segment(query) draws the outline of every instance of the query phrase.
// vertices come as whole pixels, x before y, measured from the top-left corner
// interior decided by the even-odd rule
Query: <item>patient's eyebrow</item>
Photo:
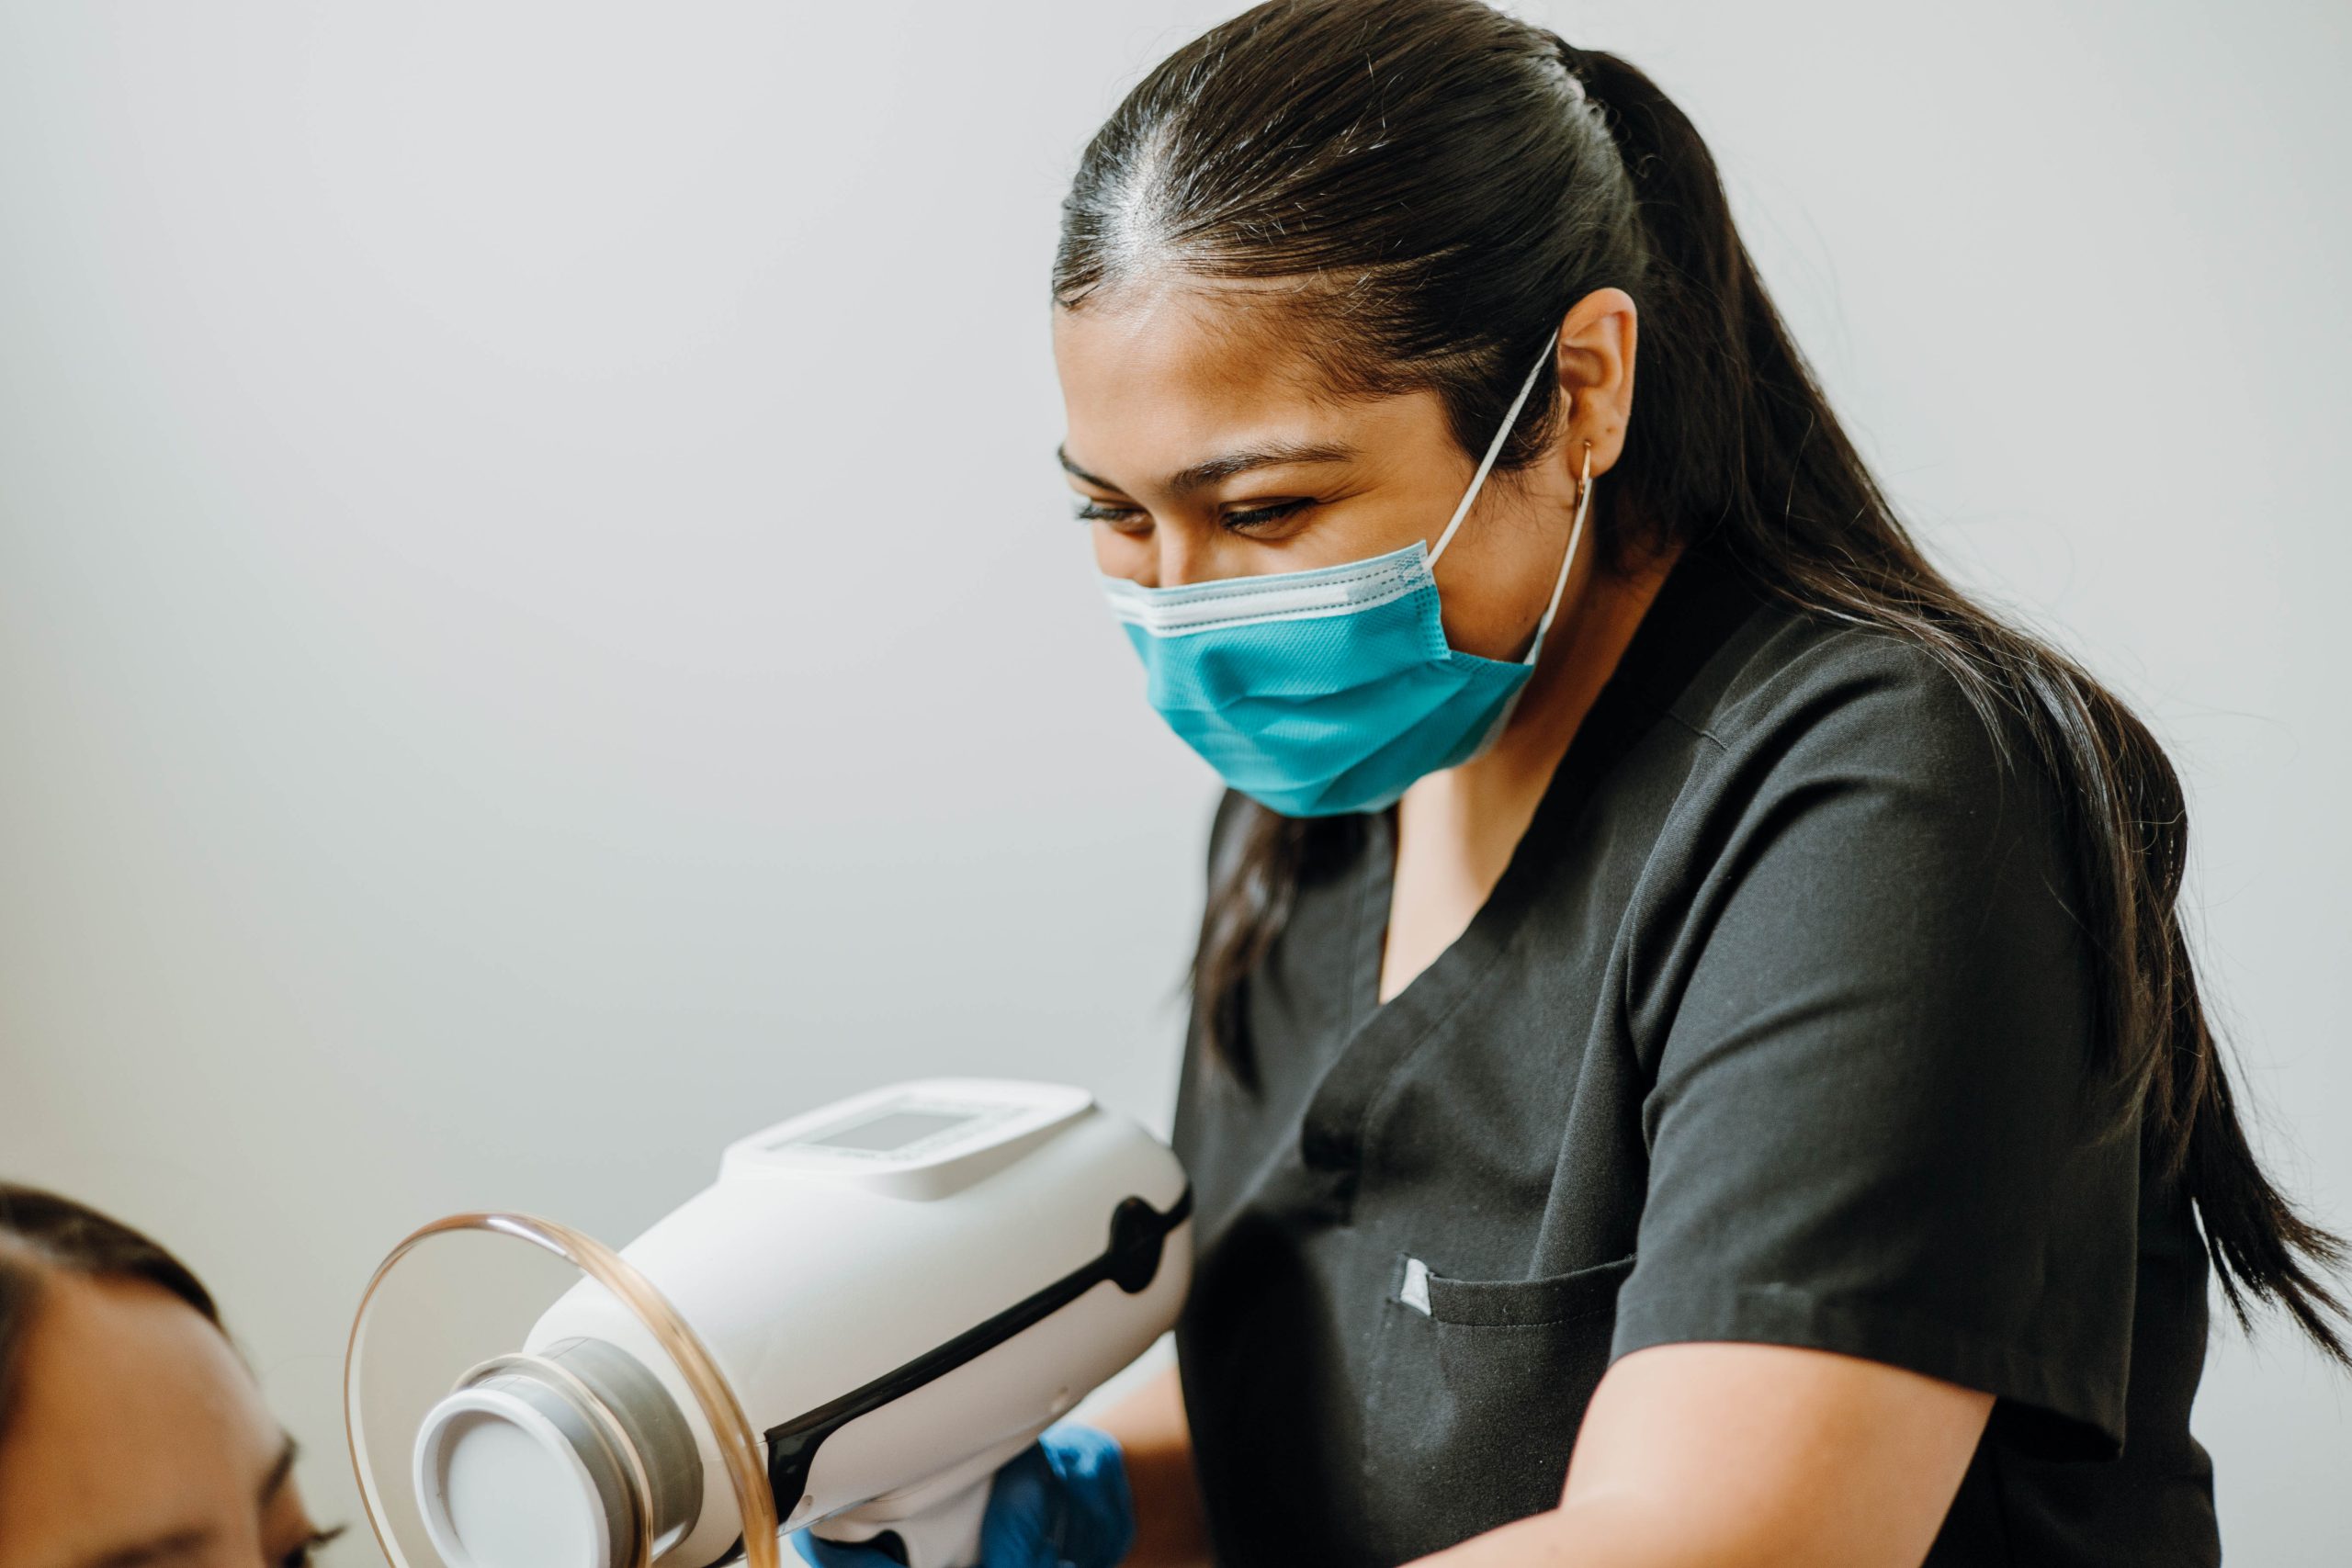
[[[116,1548],[83,1561],[76,1568],[133,1568],[199,1553],[212,1543],[215,1533],[208,1528],[190,1528],[168,1532],[144,1540]],[[256,1490],[256,1504],[266,1508],[288,1482],[300,1450],[296,1440],[286,1434],[271,1464],[265,1472]]]
[[[118,1548],[84,1561],[79,1568],[132,1568],[174,1558],[195,1556],[213,1540],[213,1532],[208,1529],[189,1529],[175,1531],[143,1541]]]
[[[264,1477],[257,1492],[257,1501],[266,1507],[288,1481],[300,1451],[298,1443],[290,1434],[284,1434],[278,1452]]]
[[[1335,442],[1273,442],[1263,446],[1227,453],[1193,465],[1167,478],[1161,487],[1173,494],[1184,494],[1256,468],[1274,466],[1342,462],[1359,457],[1356,447]],[[1123,488],[1085,469],[1071,459],[1064,448],[1057,448],[1057,457],[1065,471],[1084,481],[1108,491],[1119,491]]]

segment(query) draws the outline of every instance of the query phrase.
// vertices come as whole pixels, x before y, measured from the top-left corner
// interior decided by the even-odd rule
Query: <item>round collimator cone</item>
[[[623,1568],[629,1528],[625,1483],[582,1414],[565,1408],[558,1392],[507,1378],[452,1393],[438,1404],[421,1427],[414,1454],[416,1494],[432,1543],[450,1568]]]
[[[713,1563],[741,1540],[745,1568],[780,1568],[779,1539],[762,1441],[694,1327],[625,1259],[590,1236],[555,1222],[513,1213],[452,1214],[420,1228],[396,1245],[368,1285],[353,1325],[343,1381],[345,1427],[363,1506],[389,1568],[650,1568],[654,1562]]]

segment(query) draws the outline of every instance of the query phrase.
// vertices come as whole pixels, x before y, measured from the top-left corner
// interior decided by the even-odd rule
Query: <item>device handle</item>
[[[875,1545],[887,1551],[889,1546],[878,1539],[887,1534],[898,1537],[898,1557],[910,1568],[977,1568],[980,1562],[980,1532],[995,1474],[990,1471],[915,1512],[884,1521],[858,1518],[856,1510],[827,1521],[817,1532],[821,1539]]]

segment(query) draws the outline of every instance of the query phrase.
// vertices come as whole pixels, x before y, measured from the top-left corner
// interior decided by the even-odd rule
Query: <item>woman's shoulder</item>
[[[2058,771],[2026,716],[2028,699],[1972,659],[1965,643],[1937,646],[1934,630],[1853,621],[1774,600],[1759,599],[1705,672],[1681,692],[1670,711],[1697,748],[1676,809],[1686,824],[1713,822],[1699,837],[1726,842],[1758,831],[1815,842],[1832,863],[1849,859],[1844,846],[1862,820],[1882,838],[1878,862],[1962,868],[1993,855],[2022,854],[2054,889],[2074,886],[2069,825],[2075,816]]]
[[[1776,601],[1763,601],[1725,652],[1724,668],[1683,692],[1674,717],[1727,755],[1752,763],[1822,764],[1971,786],[2015,773],[2031,748],[2020,720],[1992,682],[1969,673],[1967,651],[1961,645],[1935,646],[1932,631],[1855,621]]]

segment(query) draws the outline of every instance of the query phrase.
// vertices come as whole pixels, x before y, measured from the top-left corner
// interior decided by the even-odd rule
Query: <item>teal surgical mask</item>
[[[1150,589],[1106,575],[1101,586],[1147,670],[1148,699],[1174,730],[1235,788],[1284,816],[1323,816],[1383,809],[1419,778],[1474,758],[1500,733],[1532,675],[1576,558],[1590,491],[1589,448],[1566,551],[1530,650],[1511,663],[1468,655],[1446,644],[1433,569],[1466,517],[1537,379],[1554,359],[1549,338],[1434,547],[1420,540],[1389,554],[1337,566]]]

